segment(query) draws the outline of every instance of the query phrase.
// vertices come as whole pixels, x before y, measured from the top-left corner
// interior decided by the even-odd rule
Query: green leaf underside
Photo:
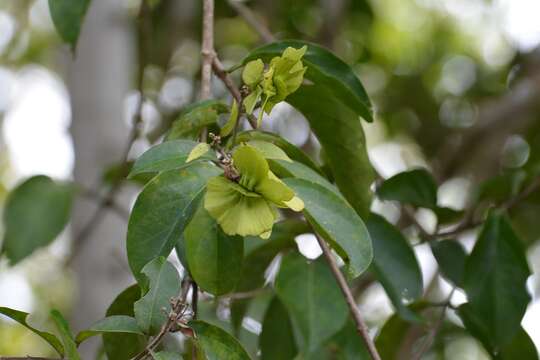
[[[296,253],[291,253],[283,257],[280,269],[275,282],[275,291],[282,302],[288,310],[293,322],[298,328],[302,336],[303,342],[301,349],[305,351],[313,351],[343,327],[347,319],[348,311],[342,295],[327,265],[320,260],[309,263],[306,259]]]
[[[287,102],[300,111],[307,119],[312,129],[324,150],[337,185],[343,195],[362,218],[368,216],[372,198],[371,185],[374,180],[374,173],[367,154],[364,131],[358,116],[335,98],[333,92],[320,86],[314,85],[305,85],[287,98]]]
[[[71,331],[67,322],[61,314],[61,313],[56,310],[51,310],[51,316],[60,334],[64,348],[65,352],[65,356],[67,360],[82,360],[77,350],[77,346],[73,337]]]
[[[14,265],[33,253],[37,249],[50,244],[63,230],[69,220],[73,197],[73,187],[67,184],[57,183],[48,177],[40,175],[28,179],[16,187],[10,194],[6,203],[3,216],[5,229],[1,252],[5,254],[12,265]]]
[[[404,300],[408,301],[415,300],[421,297],[423,292],[423,287],[422,276],[419,265],[414,252],[407,240],[401,233],[401,232],[380,215],[372,213],[366,222],[373,245],[374,258],[372,263],[378,280],[380,281],[400,316],[406,320],[411,321],[415,321],[419,320],[416,314],[403,304]]]
[[[186,256],[191,275],[201,289],[217,296],[230,292],[234,289],[240,277],[242,269],[243,251],[243,239],[238,236],[230,236],[224,233],[221,228],[213,218],[209,215],[202,205],[197,211],[189,224],[185,229],[184,236]]]
[[[265,276],[265,272],[274,258],[281,252],[290,249],[296,249],[295,237],[301,234],[311,232],[310,228],[305,222],[292,219],[287,219],[274,225],[271,237],[267,240],[262,240],[259,238],[252,238],[251,240],[259,242],[263,242],[263,244],[249,252],[245,255],[240,281],[237,286],[237,292],[245,292],[261,288],[264,286],[266,280]],[[238,329],[242,322],[250,299],[235,300],[231,305],[231,321],[233,325],[233,329]]]
[[[131,178],[137,175],[145,173],[154,173],[182,168],[193,165],[186,162],[190,153],[198,144],[197,142],[189,140],[174,140],[172,141],[167,141],[152,147],[140,156],[135,162],[128,177]],[[215,160],[215,154],[212,152],[208,152],[197,160]]]
[[[310,168],[321,175],[321,171],[312,159],[300,149],[281,137],[273,133],[255,130],[248,131],[242,132],[237,135],[237,142],[248,142],[253,140],[269,142],[274,144],[283,150],[291,160],[301,163]]]
[[[252,51],[244,60],[242,64],[246,64],[250,61],[259,58],[266,62],[277,56],[280,56],[287,47],[300,48],[305,45],[309,46],[302,60],[307,69],[304,77],[316,84],[332,90],[338,98],[342,99],[343,103],[350,107],[359,115],[368,121],[372,121],[373,117],[372,107],[366,92],[350,66],[345,63],[329,51],[315,44],[293,40],[286,40],[265,45]]]
[[[105,351],[109,359],[122,360],[130,360],[137,354],[143,350],[146,345],[146,337],[144,336],[128,333],[104,333],[102,337]],[[108,317],[120,315],[134,317],[134,303],[141,298],[141,291],[139,285],[135,284],[126,289],[117,296],[107,310],[106,315]]]
[[[445,240],[432,242],[430,243],[433,254],[439,265],[439,268],[443,276],[457,286],[463,287],[463,281],[465,269],[465,264],[467,255],[462,245],[456,239],[447,239]]]
[[[520,241],[515,234],[508,220],[504,215],[491,211],[488,216],[472,252],[466,260],[464,282],[464,289],[467,295],[471,312],[478,321],[486,326],[491,344],[493,348],[502,348],[518,332],[523,315],[530,300],[530,296],[526,288],[526,281],[530,273],[524,250]]]
[[[345,201],[333,192],[315,183],[306,180],[289,178],[284,180],[304,202],[305,206],[304,213],[307,219],[321,236],[331,245],[347,264],[347,273],[351,278],[355,278],[364,272],[372,262],[373,254],[371,240],[367,229],[361,219]]]
[[[31,331],[39,336],[52,346],[61,357],[64,353],[64,348],[62,344],[58,338],[53,334],[43,331],[41,331],[31,326],[27,321],[28,313],[20,311],[5,307],[0,307],[0,314],[4,315],[8,317],[22,325]]]
[[[97,322],[86,330],[82,331],[77,335],[76,339],[76,343],[79,344],[89,338],[100,334],[109,333],[129,333],[133,334],[144,335],[142,331],[138,327],[136,319],[132,317],[123,315],[116,315],[107,317]]]
[[[261,360],[288,359],[293,359],[298,351],[295,343],[292,323],[287,310],[278,297],[274,297],[267,308],[262,324],[262,331],[259,338],[259,343],[261,354]]]
[[[128,226],[127,239],[127,247],[128,261],[134,275],[140,280],[140,271],[142,267],[152,260],[160,256],[167,256],[182,236],[184,228],[196,209],[198,204],[202,198],[208,178],[219,175],[220,171],[217,167],[203,163],[197,163],[188,168],[179,170],[172,170],[161,173],[146,185],[138,197],[131,214]]]
[[[175,140],[185,138],[195,138],[204,127],[212,125],[216,123],[219,114],[226,113],[229,111],[229,107],[223,102],[216,100],[205,100],[190,105],[185,108],[176,120],[172,123],[170,131],[167,136],[167,140]]]
[[[56,29],[62,39],[71,45],[72,49],[75,49],[85,15],[91,0],[48,0],[49,8],[52,19]]]
[[[162,325],[167,319],[168,312],[170,308],[170,299],[178,295],[180,291],[180,279],[176,268],[163,257],[159,257],[149,263],[142,269],[142,273],[148,278],[148,286],[146,294],[134,304],[134,312],[138,326],[143,332],[151,334],[157,333]]]
[[[188,324],[194,331],[199,349],[202,350],[207,360],[250,360],[249,356],[238,341],[224,330],[218,327],[205,322],[197,320],[198,321],[192,321]]]
[[[505,341],[507,344],[500,346],[494,345],[490,337],[490,332],[489,325],[477,317],[469,304],[463,304],[458,309],[458,313],[468,331],[482,343],[486,349],[495,360],[539,360],[537,349],[526,331],[520,326],[513,337]]]
[[[391,200],[409,204],[420,207],[431,208],[435,208],[437,204],[437,185],[429,172],[424,169],[415,169],[397,174],[386,180],[377,188],[377,195],[383,200]]]

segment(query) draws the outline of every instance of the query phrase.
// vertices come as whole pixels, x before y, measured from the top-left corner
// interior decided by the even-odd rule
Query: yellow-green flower
[[[204,207],[210,214],[219,223],[226,234],[243,236],[252,235],[268,238],[271,234],[272,226],[279,216],[276,207],[289,208],[295,211],[301,211],[304,206],[303,201],[295,196],[294,191],[287,186],[270,171],[267,161],[259,151],[248,145],[240,145],[233,154],[233,163],[240,175],[236,182],[223,176],[212,177],[208,182],[204,203]]]
[[[251,92],[244,100],[244,104],[247,112],[251,113],[259,100],[262,99],[262,110],[260,113],[258,121],[260,126],[263,112],[269,113],[276,104],[284,100],[290,94],[297,90],[303,82],[303,77],[307,67],[304,67],[301,60],[307,49],[307,45],[299,49],[289,47],[279,56],[272,59],[266,71],[265,72],[263,62],[259,59],[251,61],[245,65],[242,76],[244,83],[250,88]]]

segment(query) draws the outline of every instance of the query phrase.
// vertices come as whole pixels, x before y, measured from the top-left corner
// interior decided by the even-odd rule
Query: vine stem
[[[343,275],[339,269],[335,260],[326,242],[317,234],[315,234],[318,242],[333,274],[345,298],[348,307],[355,323],[357,331],[363,340],[372,359],[375,360],[382,360],[376,348],[374,343],[369,334],[367,325],[365,323],[354,299],[352,292]]]

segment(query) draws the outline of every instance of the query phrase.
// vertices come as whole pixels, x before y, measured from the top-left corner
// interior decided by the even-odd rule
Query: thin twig
[[[373,360],[381,360],[374,343],[369,334],[367,326],[363,320],[351,291],[343,275],[339,269],[329,248],[325,241],[316,233],[316,237],[325,257],[336,280],[344,296],[356,326],[357,331],[362,338],[370,355]]]
[[[227,0],[228,4],[244,19],[251,28],[257,32],[261,39],[265,42],[271,42],[275,41],[274,35],[270,32],[268,28],[264,26],[258,20],[252,10],[250,9],[241,2],[236,0]]]
[[[243,103],[242,95],[239,89],[229,75],[225,70],[222,64],[217,56],[215,56],[212,64],[213,70],[216,75],[223,83],[236,101],[239,104]],[[257,120],[253,114],[246,114],[247,119],[253,129],[257,129]],[[242,108],[239,107],[239,111],[242,112]]]
[[[200,99],[205,100],[211,98],[211,85],[212,63],[215,56],[214,45],[214,0],[203,0],[203,30],[201,52],[202,56],[201,77],[201,82]]]
[[[91,200],[101,203],[104,198],[103,196],[93,189],[85,188],[81,185],[77,185],[80,189],[79,194],[84,197]],[[108,208],[114,212],[122,218],[126,220],[129,218],[129,211],[125,209],[119,204],[113,201],[106,204]]]

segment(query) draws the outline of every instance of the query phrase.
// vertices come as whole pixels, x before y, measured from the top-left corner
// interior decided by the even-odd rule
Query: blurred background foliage
[[[297,38],[323,44],[353,66],[375,104],[377,121],[365,126],[371,160],[381,175],[387,177],[414,166],[423,165],[431,169],[440,184],[439,195],[445,205],[462,210],[473,198],[489,203],[499,203],[515,193],[520,183],[540,172],[540,50],[535,49],[540,42],[539,3],[529,0],[254,0],[244,2],[278,39]],[[27,176],[41,172],[60,179],[72,179],[75,153],[69,129],[71,124],[70,97],[67,85],[71,55],[55,33],[45,0],[3,0],[0,4],[0,204],[4,201],[7,191]],[[127,29],[126,44],[130,63],[119,76],[131,78],[131,89],[136,89],[138,37],[150,35],[150,48],[145,51],[143,121],[143,135],[132,150],[131,157],[137,156],[160,137],[185,105],[193,101],[198,91],[201,4],[197,1],[154,0],[151,24],[147,33],[138,33],[136,26],[139,0],[101,0],[120,3],[119,10],[108,14],[107,21],[122,24]],[[73,273],[62,268],[61,260],[69,251],[69,228],[55,243],[13,268],[0,260],[0,304],[32,312],[36,323],[46,324],[48,309],[55,307],[67,312],[74,307],[77,291]],[[540,228],[537,223],[540,212],[540,194],[534,194],[512,210],[511,220],[528,247],[529,260],[534,272],[530,287],[535,297],[523,324],[535,342],[540,346]],[[215,46],[226,67],[238,64],[248,51],[262,43],[257,34],[227,1],[216,1]],[[289,106],[281,104],[264,120],[264,128],[275,131],[320,159],[319,146],[302,116]],[[471,359],[487,358],[480,346],[450,321],[443,328],[434,349],[426,358]],[[0,318],[0,354],[26,353],[51,355],[41,341],[18,325]],[[360,298],[370,323],[379,326],[390,316],[391,309],[381,287],[375,284],[367,288]],[[434,262],[422,247],[417,246],[425,284],[432,284],[433,297],[441,297],[450,287],[435,274]],[[108,120],[129,126],[138,98],[136,90],[124,93],[124,118]],[[376,201],[374,209],[397,222],[399,209]],[[426,210],[418,214],[420,221],[428,227],[434,225],[433,215]],[[228,97],[222,84],[215,80],[213,93],[217,97]],[[311,257],[309,244],[299,244],[304,253]],[[472,237],[465,236],[461,241],[470,249]],[[251,331],[255,333],[261,324],[253,320]],[[415,241],[415,232],[409,231],[411,242]],[[214,309],[202,310],[225,316]]]

